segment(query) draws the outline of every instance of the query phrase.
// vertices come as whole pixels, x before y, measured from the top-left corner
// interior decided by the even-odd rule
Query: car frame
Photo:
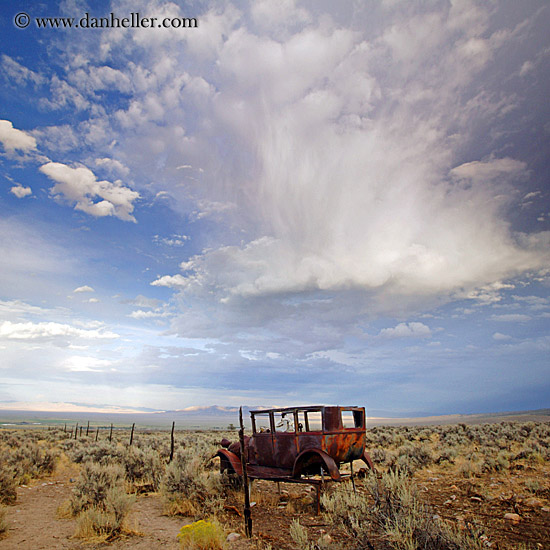
[[[343,462],[352,464],[354,460],[362,460],[370,469],[374,470],[372,461],[366,450],[366,415],[364,407],[346,406],[315,406],[291,407],[271,409],[250,410],[252,429],[252,436],[244,436],[244,451],[247,474],[251,479],[265,479],[285,481],[299,481],[305,476],[320,476],[323,480],[326,473],[333,481],[340,481],[343,476],[338,469]],[[227,440],[222,440],[222,448],[216,454],[220,459],[220,472],[232,475],[243,476],[240,442],[231,443]]]

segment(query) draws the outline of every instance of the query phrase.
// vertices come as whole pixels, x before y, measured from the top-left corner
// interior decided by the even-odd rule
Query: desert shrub
[[[483,468],[483,463],[475,458],[467,458],[460,456],[456,461],[458,472],[462,477],[469,478],[476,477],[482,474]]]
[[[61,442],[59,446],[62,451],[66,453],[66,454],[73,462],[77,462],[76,457],[80,449],[84,447],[84,444],[79,440],[70,439],[66,439]],[[82,462],[82,460],[79,461]]]
[[[310,541],[307,530],[305,527],[301,525],[297,519],[292,521],[290,528],[290,536],[296,546],[300,550],[327,550],[333,547],[332,546],[331,542],[322,537],[316,542]]]
[[[162,490],[168,505],[169,513],[194,516],[201,514],[215,515],[222,505],[222,494],[223,490],[220,474],[205,470],[202,459],[190,453],[181,453],[176,456],[174,461],[167,466],[162,482]]]
[[[67,440],[63,446],[73,462],[80,463],[91,461],[102,464],[107,464],[116,462],[120,462],[124,453],[124,447],[116,442],[110,442],[106,440],[95,442],[90,442],[82,440]]]
[[[150,489],[156,491],[159,489],[163,474],[163,467],[158,453],[150,449],[143,449],[130,447],[122,456],[122,463],[125,469],[126,478],[138,492],[141,488]]]
[[[89,462],[85,463],[76,482],[70,502],[73,515],[76,515],[86,509],[93,507],[102,507],[110,490],[115,487],[123,486],[124,480],[124,471],[119,465],[112,465],[102,466],[95,463]]]
[[[541,485],[539,481],[534,479],[527,479],[524,484],[527,491],[531,493],[536,494],[542,489]]]
[[[76,536],[84,538],[95,537],[112,538],[120,534],[123,529],[124,521],[135,499],[131,496],[126,494],[124,487],[124,471],[120,466],[116,465],[103,466],[90,462],[85,464],[76,483],[70,502],[70,512],[77,517],[77,527]]]
[[[222,550],[225,546],[225,535],[223,529],[217,521],[211,521],[200,520],[188,525],[183,526],[177,536],[179,542],[182,548],[186,550]]]
[[[490,453],[484,456],[483,462],[481,466],[481,471],[500,471],[505,470],[510,468],[510,453],[502,450],[497,453]],[[465,477],[471,477],[470,475]],[[476,475],[475,473],[472,475]]]
[[[392,462],[390,465],[390,470],[398,472],[404,475],[411,476],[417,469],[415,464],[405,455],[398,455]]]
[[[9,526],[6,516],[6,510],[7,509],[2,506],[0,506],[0,538],[6,533],[8,532]]]
[[[371,459],[372,459],[374,463],[379,464],[383,464],[386,460],[387,453],[384,449],[376,448],[371,451],[370,452]]]
[[[420,430],[416,436],[417,441],[426,441],[431,440],[431,437],[433,432],[430,428],[425,428]]]
[[[77,529],[75,535],[81,538],[90,538],[94,537],[113,538],[122,532],[124,528],[124,521],[134,501],[132,497],[126,494],[124,490],[119,487],[113,487],[108,489],[104,500],[98,505],[93,505],[86,508],[79,513],[77,520]]]
[[[2,460],[0,463],[0,504],[11,504],[15,502],[17,497],[16,488],[17,487],[16,476],[13,470]]]
[[[8,464],[12,467],[19,482],[26,482],[33,478],[53,473],[57,456],[57,452],[51,448],[45,448],[32,441],[28,442],[14,449],[12,449],[8,456]]]
[[[449,432],[444,432],[442,439],[447,445],[454,447],[458,446],[463,445],[468,441],[463,435],[464,434],[459,434],[452,431],[447,431]]]
[[[402,432],[403,428],[388,426],[378,426],[367,431],[367,439],[369,448],[374,446],[386,448],[396,447],[405,443],[405,436],[410,437],[413,435],[406,432]]]
[[[407,475],[412,475],[417,470],[432,463],[433,461],[433,457],[425,444],[407,444],[400,447],[397,451],[397,457],[393,459],[390,464],[390,468]]]
[[[292,540],[299,550],[314,550],[315,546],[314,543],[310,542],[308,536],[307,529],[301,525],[297,519],[294,519],[291,524],[290,529],[290,535]]]
[[[500,438],[496,440],[496,444],[499,449],[507,450],[510,449],[511,445],[510,441],[505,439],[506,438]]]
[[[342,528],[357,541],[357,548],[370,548],[371,530],[372,526],[371,522],[373,507],[369,502],[365,496],[351,492],[344,487],[338,485],[333,492],[324,492],[321,497],[321,502],[324,510],[332,523]]]
[[[407,477],[400,474],[391,472],[383,475],[381,479],[371,478],[368,483],[369,492],[374,502],[370,507],[363,496],[345,493],[345,488],[337,488],[334,495],[321,497],[327,511],[359,544],[360,548],[374,547],[370,541],[373,532],[382,532],[393,548],[403,550],[421,548],[425,550],[482,550],[483,542],[472,530],[462,532],[440,521],[419,499],[416,489]]]
[[[143,450],[148,449],[156,452],[161,460],[167,460],[170,454],[170,444],[166,437],[162,438],[158,437],[149,437],[145,440],[139,440],[137,447]],[[179,447],[178,443],[176,441],[175,449]]]
[[[538,442],[530,442],[526,444],[523,448],[522,454],[521,458],[525,458],[531,463],[535,463],[539,464],[544,462],[544,460],[550,460],[550,449],[542,445]]]
[[[504,451],[502,450],[497,454],[496,461],[498,471],[508,469],[510,468],[510,454],[508,451]]]
[[[439,464],[446,462],[453,464],[455,459],[458,455],[458,451],[456,448],[444,446],[439,451],[439,456],[433,461]]]

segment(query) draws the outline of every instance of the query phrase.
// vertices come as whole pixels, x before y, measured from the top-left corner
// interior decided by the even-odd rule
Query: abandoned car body
[[[366,422],[364,407],[307,406],[275,409],[250,411],[252,424],[252,437],[244,436],[244,447],[247,476],[254,479],[287,480],[299,480],[304,475],[329,475],[331,480],[340,481],[342,476],[339,470],[340,464],[351,463],[355,460],[362,460],[373,470],[373,464],[365,449],[366,439]],[[232,443],[224,439],[222,445],[216,456],[220,456],[220,470],[229,474],[243,475],[239,442]]]

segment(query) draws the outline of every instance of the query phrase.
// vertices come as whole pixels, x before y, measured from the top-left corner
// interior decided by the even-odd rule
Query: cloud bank
[[[173,389],[172,400],[222,396],[234,404],[260,392],[267,404],[309,396],[322,403],[367,392],[380,403],[429,398],[441,408],[454,400],[477,403],[513,402],[520,393],[525,402],[548,387],[537,382],[547,377],[547,284],[550,271],[550,232],[548,228],[548,106],[544,92],[550,87],[543,41],[550,12],[542,1],[518,10],[510,5],[477,1],[439,2],[322,3],[261,1],[194,5],[200,23],[197,29],[99,29],[77,41],[58,33],[54,39],[59,56],[48,71],[2,56],[3,72],[18,85],[35,92],[44,123],[29,135],[5,120],[0,129],[6,160],[19,170],[23,160],[37,162],[42,177],[32,184],[33,201],[16,201],[28,192],[18,186],[8,197],[12,208],[41,208],[49,199],[87,215],[70,217],[75,241],[84,246],[90,272],[67,266],[74,275],[59,294],[86,313],[113,315],[113,334],[121,334],[120,344],[57,356],[55,367],[76,384],[110,371],[114,387],[128,389],[136,375],[144,385]],[[34,272],[57,275],[64,250],[53,237],[47,243],[55,258],[39,252],[47,241],[38,227],[33,233],[34,246],[19,246],[17,236],[26,234],[14,223],[2,246],[14,259],[4,277],[16,293],[23,277],[30,288]],[[82,347],[103,339],[68,330],[72,325],[61,317],[57,326],[41,325],[33,318],[10,318],[2,342],[51,341],[58,331]],[[115,0],[109,10],[172,17],[189,16],[177,2]],[[76,3],[62,4],[66,16],[80,16]],[[93,281],[94,298],[84,300],[80,292],[91,291],[85,281]],[[529,372],[517,375],[518,360],[530,364]],[[472,389],[471,378],[486,382]]]
[[[241,229],[240,244],[214,245],[182,263],[182,273],[163,274],[151,284],[172,287],[190,295],[213,296],[222,304],[234,299],[319,291],[362,292],[388,313],[396,313],[395,301],[448,297],[548,267],[550,232],[524,234],[512,228],[507,215],[517,200],[516,190],[530,175],[526,162],[491,150],[470,151],[475,124],[488,128],[503,125],[510,110],[522,108],[513,92],[497,95],[488,74],[496,60],[527,32],[528,19],[511,28],[494,28],[489,8],[473,3],[433,6],[412,16],[407,10],[387,6],[378,15],[389,22],[372,34],[340,26],[335,19],[318,17],[288,2],[283,11],[297,23],[280,36],[265,31],[258,15],[269,8],[262,4],[252,10],[253,25],[233,8],[208,12],[204,17],[205,34],[186,41],[183,67],[195,67],[197,74],[157,75],[154,88],[145,81],[146,93],[118,117],[131,117],[134,109],[152,121],[151,102],[165,105],[164,114],[176,112],[160,100],[176,83],[182,92],[181,114],[174,115],[183,129],[181,143],[165,153],[168,171],[171,155],[189,162],[187,166],[210,166],[202,178],[200,193],[211,201],[235,206],[222,214],[225,225]],[[144,62],[151,76],[161,70],[151,64],[172,47],[154,35],[137,35],[135,39],[151,48]],[[192,108],[208,121],[208,129],[194,124],[187,115]],[[189,193],[199,192],[193,183],[185,182]],[[228,232],[226,242],[237,238],[238,232]],[[221,173],[222,159],[232,158]],[[217,70],[207,70],[214,59]],[[495,149],[499,139],[488,139]],[[197,92],[196,78],[204,82]],[[206,156],[195,143],[209,150]],[[171,188],[176,200],[183,197]]]

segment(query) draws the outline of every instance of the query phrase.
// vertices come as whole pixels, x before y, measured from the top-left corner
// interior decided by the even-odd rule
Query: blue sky
[[[470,413],[550,407],[550,105],[547,98],[550,87],[550,8],[546,1],[321,2],[317,1],[193,2],[142,1],[9,2],[1,5],[0,194],[0,406],[55,407],[52,403],[77,403],[99,407],[167,409],[215,405],[365,404],[371,414]],[[197,18],[198,28],[38,28],[35,17],[129,17],[133,11],[144,17]],[[31,17],[27,29],[16,28],[13,18],[23,11]]]

